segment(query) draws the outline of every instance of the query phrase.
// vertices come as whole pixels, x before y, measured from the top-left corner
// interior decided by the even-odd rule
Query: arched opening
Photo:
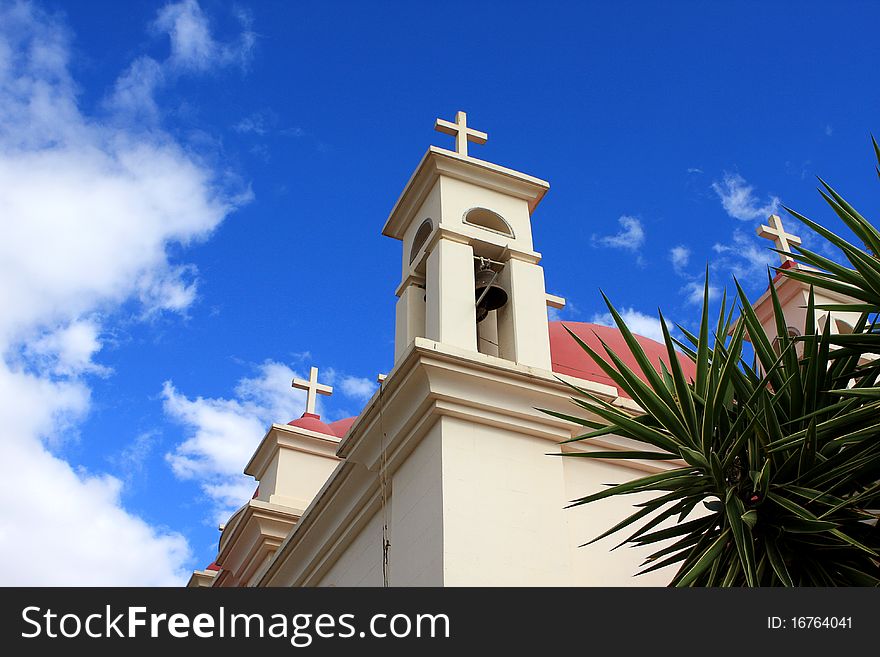
[[[837,328],[838,334],[845,335],[852,334],[854,327],[849,323],[842,319],[837,318],[834,320]]]
[[[409,262],[412,263],[415,259],[424,245],[431,233],[434,225],[429,217],[418,228],[413,240]]]
[[[854,327],[849,323],[843,319],[833,317],[830,311],[818,319],[818,325],[819,333],[824,333],[829,321],[832,321],[830,333],[834,334],[841,334],[846,335],[852,333]]]
[[[464,219],[464,223],[479,227],[511,237],[515,237],[513,231],[509,224],[496,212],[483,208],[473,208],[466,213]]]
[[[787,328],[787,332],[789,340],[793,340],[801,335],[800,331],[794,327],[788,326]],[[780,339],[778,336],[773,340],[772,345],[774,351],[777,355],[781,355],[781,350]]]

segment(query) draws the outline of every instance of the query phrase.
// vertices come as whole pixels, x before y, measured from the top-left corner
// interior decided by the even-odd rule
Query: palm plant
[[[578,387],[573,401],[590,415],[586,417],[546,411],[586,427],[587,432],[571,440],[584,441],[611,433],[643,442],[652,448],[646,451],[587,451],[562,454],[567,457],[665,460],[677,466],[593,493],[571,502],[573,507],[617,495],[652,492],[657,494],[590,543],[628,528],[630,532],[620,545],[653,546],[640,574],[678,563],[671,586],[815,586],[880,584],[880,528],[880,357],[880,336],[871,320],[880,310],[880,233],[822,180],[824,198],[865,246],[864,250],[792,210],[785,209],[836,246],[852,266],[846,267],[807,249],[798,248],[796,258],[811,268],[783,269],[783,274],[811,285],[804,336],[790,337],[772,281],[770,287],[777,328],[775,340],[767,336],[739,283],[733,304],[723,298],[717,321],[710,322],[708,303],[708,270],[699,332],[695,335],[679,326],[685,339],[674,340],[660,314],[670,366],[657,370],[612,304],[604,299],[647,384],[606,344],[602,355],[569,332],[592,358],[645,412],[636,416]],[[829,320],[821,333],[816,330],[816,310],[842,310],[837,306],[815,306],[812,286],[836,290],[859,300],[845,309],[863,313],[851,335],[831,335]],[[683,352],[697,367],[693,379],[685,378],[676,352]],[[750,340],[754,357],[745,356],[744,340]],[[880,148],[873,143],[880,164]]]

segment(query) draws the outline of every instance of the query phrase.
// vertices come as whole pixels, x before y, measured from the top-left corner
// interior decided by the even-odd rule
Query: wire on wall
[[[381,497],[382,525],[382,559],[383,587],[388,587],[390,579],[390,567],[389,558],[391,543],[388,522],[388,497],[386,431],[385,433],[383,412],[384,408],[384,381],[381,381],[379,391],[379,417],[380,423],[381,445],[379,476],[379,481]]]

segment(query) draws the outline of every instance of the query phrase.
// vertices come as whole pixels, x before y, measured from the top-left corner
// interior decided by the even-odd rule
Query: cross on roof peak
[[[468,155],[468,141],[479,144],[485,144],[488,138],[486,133],[467,127],[467,114],[463,111],[457,111],[455,122],[451,122],[438,118],[435,120],[435,130],[447,134],[452,135],[456,137],[456,152],[461,155],[467,157]]]
[[[334,389],[330,386],[318,383],[318,367],[311,366],[309,380],[294,378],[292,382],[292,387],[305,390],[307,391],[306,410],[307,414],[315,414],[317,394],[330,396]]]
[[[768,225],[762,225],[757,229],[757,233],[760,237],[772,240],[775,244],[777,250],[783,252],[779,254],[783,266],[788,261],[794,262],[794,258],[791,255],[791,245],[797,245],[801,244],[801,239],[793,234],[785,232],[782,220],[778,215],[773,214],[768,217]]]

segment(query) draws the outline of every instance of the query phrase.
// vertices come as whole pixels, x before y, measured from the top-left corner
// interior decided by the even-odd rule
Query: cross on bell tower
[[[292,387],[308,391],[307,392],[306,414],[315,414],[317,394],[330,396],[334,389],[330,386],[318,383],[318,368],[313,366],[310,370],[310,376],[308,380],[294,378],[292,382]]]
[[[760,237],[773,240],[779,253],[782,264],[784,265],[789,261],[794,262],[791,252],[791,245],[797,245],[801,244],[801,239],[795,235],[785,232],[781,218],[777,215],[773,214],[768,217],[769,226],[763,224],[757,229],[757,233]]]
[[[454,123],[438,118],[435,123],[435,130],[447,134],[452,135],[456,137],[456,152],[463,156],[468,157],[468,149],[467,145],[468,141],[480,144],[485,144],[488,138],[486,133],[467,127],[467,114],[463,111],[457,111],[456,118]]]

